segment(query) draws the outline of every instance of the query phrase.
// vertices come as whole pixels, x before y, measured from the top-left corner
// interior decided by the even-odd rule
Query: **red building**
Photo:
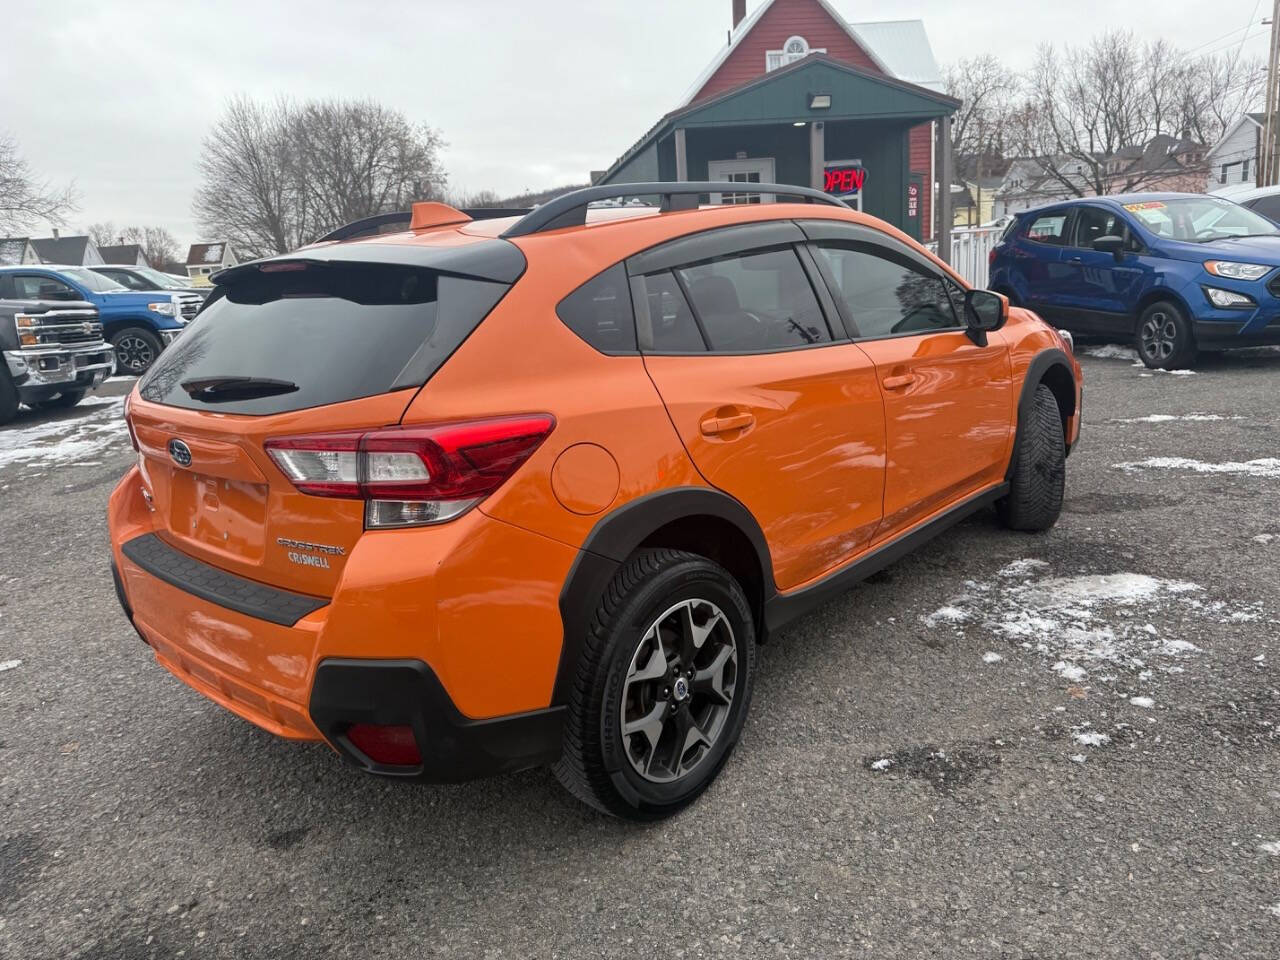
[[[925,240],[934,236],[933,185],[941,180],[938,127],[946,124],[959,103],[943,93],[940,73],[921,20],[848,23],[824,0],[763,0],[747,17],[745,0],[732,0],[733,28],[726,45],[696,79],[682,101],[597,179],[601,183],[664,180],[702,180],[798,184],[827,190]],[[713,202],[748,202],[751,195],[712,196]]]

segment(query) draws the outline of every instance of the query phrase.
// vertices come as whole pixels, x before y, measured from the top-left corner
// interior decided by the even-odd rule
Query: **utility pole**
[[[1273,0],[1273,11],[1270,21],[1271,32],[1267,72],[1265,117],[1261,140],[1257,177],[1259,186],[1270,186],[1277,183],[1278,166],[1277,161],[1280,157],[1280,73],[1280,0]]]

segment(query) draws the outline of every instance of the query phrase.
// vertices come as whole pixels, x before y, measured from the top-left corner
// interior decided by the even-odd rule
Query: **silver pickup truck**
[[[97,309],[91,303],[70,301],[0,300],[0,351],[4,362],[0,364],[0,426],[12,420],[20,403],[40,409],[72,407],[115,370],[115,354],[111,346],[105,343]]]

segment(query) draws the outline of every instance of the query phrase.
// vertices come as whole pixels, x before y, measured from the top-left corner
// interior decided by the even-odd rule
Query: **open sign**
[[[863,188],[866,178],[866,170],[859,163],[827,164],[824,175],[824,191],[830,194],[839,196],[859,193]]]

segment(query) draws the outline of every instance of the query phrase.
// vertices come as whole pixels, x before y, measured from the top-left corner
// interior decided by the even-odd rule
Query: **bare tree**
[[[984,55],[960,60],[946,68],[943,79],[948,94],[963,101],[952,120],[951,131],[953,154],[958,157],[993,155],[999,157],[1005,155],[1015,99],[1020,83],[1017,74],[992,55]]]
[[[17,142],[11,135],[0,133],[0,232],[7,234],[18,232],[39,221],[46,221],[57,226],[65,223],[66,216],[77,208],[77,196],[73,185],[57,189],[36,176],[20,153]]]
[[[112,221],[91,223],[86,229],[87,234],[95,246],[99,247],[115,245],[121,242],[120,237],[120,232]]]
[[[202,181],[194,199],[194,212],[203,230],[210,236],[229,240],[241,254],[253,257],[287,252],[346,222],[381,213],[407,209],[412,201],[437,195],[445,179],[437,159],[442,140],[432,129],[411,124],[403,115],[371,101],[313,101],[298,105],[282,100],[266,107],[242,96],[231,101],[224,114],[206,138],[199,168]]]
[[[88,235],[95,245],[99,247],[126,244],[136,244],[140,247],[147,262],[157,268],[176,260],[180,252],[177,241],[166,228],[155,226],[130,226],[118,229],[112,221],[91,223],[87,229]]]

